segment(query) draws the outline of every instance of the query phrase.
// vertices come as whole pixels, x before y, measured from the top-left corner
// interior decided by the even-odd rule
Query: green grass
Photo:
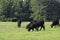
[[[45,24],[46,30],[45,31],[41,30],[43,31],[35,31],[37,30],[29,32],[26,30],[26,25],[30,22],[22,22],[21,28],[18,28],[17,26],[17,22],[0,22],[0,40],[60,40],[60,28],[59,27],[53,28],[50,27],[51,23],[52,22],[46,22]]]

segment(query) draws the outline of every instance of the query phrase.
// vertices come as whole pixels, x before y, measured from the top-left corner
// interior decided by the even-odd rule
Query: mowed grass
[[[22,28],[18,28],[17,26],[17,22],[0,22],[0,40],[60,40],[60,27],[51,28],[51,26],[50,28],[51,22],[45,22],[46,31],[45,29],[45,31],[41,30],[42,31],[35,31],[37,30],[28,32],[26,28],[27,24],[29,24],[29,22],[22,22],[21,27]]]

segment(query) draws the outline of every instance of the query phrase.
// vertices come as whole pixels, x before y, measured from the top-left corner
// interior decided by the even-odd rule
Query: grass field
[[[22,22],[21,27],[22,28],[18,28],[17,26],[17,22],[0,22],[0,40],[60,40],[60,28],[59,27],[53,28],[50,27],[51,22],[46,22],[45,24],[46,30],[45,31],[41,30],[43,31],[35,31],[37,30],[29,32],[26,30],[26,25],[30,22]]]

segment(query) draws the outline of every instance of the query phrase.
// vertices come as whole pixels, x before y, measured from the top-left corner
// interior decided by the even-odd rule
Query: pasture
[[[26,27],[29,22],[22,22],[21,27],[22,28],[18,28],[17,26],[17,22],[0,22],[0,40],[60,40],[60,27],[51,28],[51,26],[50,28],[51,22],[45,22],[46,31],[45,29],[45,31],[41,30],[43,31],[35,31],[37,30],[28,32],[26,28]]]

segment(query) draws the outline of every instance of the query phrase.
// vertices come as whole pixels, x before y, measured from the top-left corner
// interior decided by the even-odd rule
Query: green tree
[[[26,0],[26,2],[23,9],[23,13],[25,14],[24,17],[25,19],[23,20],[27,20],[30,19],[31,13],[33,13],[32,9],[31,11],[31,7],[30,3],[31,5],[31,0]]]
[[[4,0],[2,5],[2,15],[3,15],[3,21],[5,18],[6,20],[10,20],[10,18],[12,17],[13,12],[15,12],[12,10],[13,9],[13,3],[14,3],[13,0],[7,0],[7,1],[6,0],[5,1]],[[6,2],[5,1],[6,1]]]
[[[16,8],[16,15],[17,19],[22,19],[23,15],[24,15],[23,12],[23,1],[18,1]]]
[[[44,19],[42,20],[46,19],[44,17],[44,9],[43,11],[44,5],[42,4],[42,0],[33,0],[35,1],[31,0],[35,3],[31,3],[32,7],[32,11],[35,13],[31,14],[31,17],[35,20],[41,20]]]
[[[46,11],[46,20],[52,20],[56,18],[60,18],[60,12],[59,14],[60,10],[59,12],[60,8],[60,2],[59,2],[56,0],[48,0],[43,2],[46,7],[45,9]]]
[[[31,14],[30,13],[32,12],[30,8],[31,8],[30,5],[30,1],[32,0],[25,0],[27,1],[22,2],[24,1],[19,1],[18,5],[16,6],[18,6],[17,9],[17,17],[22,20],[24,21],[29,19],[29,18]]]

